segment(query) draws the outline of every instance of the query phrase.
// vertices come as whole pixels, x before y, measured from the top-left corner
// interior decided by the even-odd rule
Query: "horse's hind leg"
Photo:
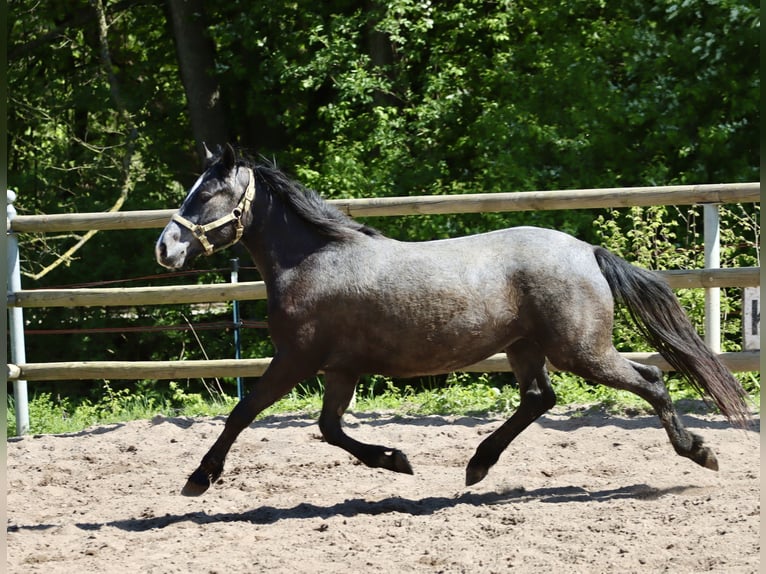
[[[592,381],[634,393],[648,402],[655,410],[677,454],[688,458],[700,465],[712,470],[718,470],[717,460],[713,452],[703,444],[703,439],[685,428],[673,405],[663,379],[663,372],[658,368],[629,361],[620,356],[616,350],[612,349],[607,356],[598,361],[596,367],[583,369],[582,366],[573,366],[571,371]]]
[[[514,438],[545,412],[555,405],[556,399],[545,365],[545,357],[537,346],[529,341],[522,340],[515,343],[505,351],[519,383],[521,399],[520,405],[514,414],[505,423],[482,442],[469,462],[466,471],[466,485],[470,486],[482,480],[487,474],[492,465],[496,463],[501,454]]]
[[[341,427],[341,418],[352,398],[357,380],[357,376],[336,372],[325,372],[325,390],[322,409],[319,420],[319,427],[326,441],[330,444],[342,448],[370,467],[378,467],[402,473],[413,474],[413,471],[405,455],[401,451],[387,447],[362,443],[348,436]]]

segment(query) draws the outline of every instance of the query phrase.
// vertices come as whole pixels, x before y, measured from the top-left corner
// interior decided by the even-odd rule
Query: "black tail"
[[[679,372],[684,376],[703,398],[710,397],[729,421],[742,427],[747,426],[749,415],[745,399],[747,394],[739,382],[700,338],[665,280],[656,273],[636,267],[601,247],[594,247],[595,257],[616,301],[624,304],[643,337]]]

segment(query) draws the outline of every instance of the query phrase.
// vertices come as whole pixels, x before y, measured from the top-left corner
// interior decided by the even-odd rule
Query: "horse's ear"
[[[206,144],[207,143],[203,141],[202,143],[203,149],[205,153],[204,164],[205,168],[209,167],[213,162],[215,158],[213,154],[209,149]]]
[[[231,171],[235,166],[236,158],[236,154],[234,149],[228,142],[224,147],[222,158],[222,162],[227,171]]]

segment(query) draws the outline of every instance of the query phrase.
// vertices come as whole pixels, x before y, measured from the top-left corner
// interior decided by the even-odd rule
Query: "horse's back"
[[[593,305],[606,312],[612,309],[602,302],[609,294],[602,277],[590,277],[599,271],[590,245],[563,233],[527,226],[452,239],[423,242],[402,242],[380,237],[370,237],[329,247],[295,272],[295,280],[285,285],[283,295],[290,304],[278,321],[294,345],[296,332],[307,333],[304,342],[315,350],[322,349],[324,369],[348,368],[399,376],[451,371],[505,349],[519,339],[586,328],[571,321],[572,312],[582,318]]]
[[[389,301],[408,298],[414,301],[433,297],[464,300],[468,298],[515,297],[518,290],[576,289],[578,283],[596,282],[606,286],[593,253],[593,246],[563,232],[535,227],[513,227],[505,229],[456,238],[419,242],[403,242],[383,237],[361,237],[356,240],[332,245],[291,272],[290,289],[311,290],[302,294],[311,299],[326,297],[336,300],[338,296],[364,299],[379,298]]]
[[[519,226],[456,238],[422,242],[404,243],[396,250],[401,261],[412,257],[420,260],[430,256],[443,268],[453,268],[467,272],[486,266],[494,269],[508,277],[517,273],[544,278],[556,277],[563,278],[575,276],[599,274],[597,263],[593,254],[593,246],[566,233],[550,229],[528,226]]]

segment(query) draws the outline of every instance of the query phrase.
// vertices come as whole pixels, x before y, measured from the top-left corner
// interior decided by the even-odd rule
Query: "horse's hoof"
[[[206,474],[201,469],[197,469],[189,478],[186,483],[181,492],[182,495],[192,497],[201,496],[210,486],[210,481]]]
[[[693,443],[690,454],[688,455],[693,461],[702,466],[711,470],[715,471],[719,470],[718,462],[716,457],[712,450],[703,444],[703,439],[699,436],[695,434],[692,434]]]
[[[483,480],[487,475],[491,467],[494,463],[496,459],[489,463],[487,461],[488,457],[483,456],[478,452],[473,455],[466,468],[466,486],[471,486]]]
[[[390,460],[392,464],[391,469],[396,472],[413,475],[414,473],[412,468],[405,454],[398,450],[394,450],[390,456]]]
[[[714,453],[708,448],[704,448],[697,456],[694,461],[704,467],[714,471],[718,471],[719,467],[717,459]]]
[[[481,466],[469,464],[466,470],[466,480],[465,482],[466,486],[471,486],[479,482],[485,478],[488,473],[488,468]]]

